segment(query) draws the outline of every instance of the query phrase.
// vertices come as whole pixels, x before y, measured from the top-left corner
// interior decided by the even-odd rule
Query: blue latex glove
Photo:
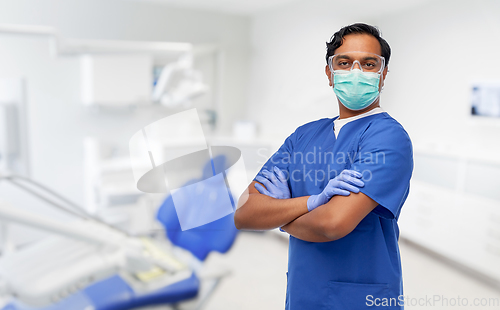
[[[274,198],[281,199],[287,199],[291,198],[291,194],[288,185],[285,174],[278,168],[274,166],[271,172],[265,169],[261,171],[264,177],[258,175],[255,179],[266,187],[264,188],[261,184],[255,183],[255,187],[260,193]]]
[[[346,196],[350,195],[350,192],[357,193],[359,192],[359,187],[364,187],[364,182],[360,180],[362,174],[356,171],[352,170],[343,170],[338,176],[333,179],[331,179],[327,185],[321,193],[317,195],[313,195],[308,198],[307,205],[309,212],[320,206],[328,202],[333,196],[338,195]]]

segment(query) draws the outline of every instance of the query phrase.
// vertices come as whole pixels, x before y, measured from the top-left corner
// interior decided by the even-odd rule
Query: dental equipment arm
[[[69,223],[62,223],[47,217],[16,209],[7,203],[0,203],[0,221],[11,222],[51,232],[57,235],[48,237],[15,251],[7,253],[0,258],[0,276],[5,284],[5,288],[3,293],[14,294],[20,299],[32,304],[42,306],[59,299],[80,288],[110,276],[120,271],[132,274],[146,273],[159,267],[172,276],[183,270],[187,270],[188,266],[167,253],[163,252],[153,244],[137,238],[128,237],[124,234],[109,227],[90,220],[79,220]]]
[[[40,229],[74,239],[93,244],[97,246],[104,247],[109,251],[122,249],[124,251],[126,259],[125,267],[129,267],[130,271],[142,271],[149,270],[155,264],[169,271],[177,271],[183,267],[163,259],[157,259],[155,255],[144,255],[145,252],[151,252],[151,247],[146,245],[138,239],[128,237],[124,234],[111,228],[89,221],[68,224],[53,220],[49,218],[37,215],[21,210],[17,210],[8,204],[0,202],[0,219]]]
[[[22,176],[16,175],[0,175],[0,181],[5,180],[9,182],[15,186],[23,190],[56,208],[62,211],[67,213],[78,217],[82,219],[90,219],[94,221],[109,227],[110,228],[119,231],[124,234],[128,236],[129,234],[122,230],[112,226],[96,217],[91,215],[86,212],[84,208],[80,206],[45,186],[31,179]],[[56,198],[65,204],[71,207],[70,209],[47,197],[23,184],[19,180],[25,182]]]
[[[108,246],[112,248],[116,248],[120,242],[123,242],[125,236],[115,232],[109,231],[110,234],[102,236],[102,231],[89,231],[87,226],[87,228],[72,224],[62,223],[49,218],[36,215],[26,211],[18,210],[11,206],[5,203],[0,203],[0,219],[15,222],[24,225],[37,228],[79,240],[92,243],[101,246]]]

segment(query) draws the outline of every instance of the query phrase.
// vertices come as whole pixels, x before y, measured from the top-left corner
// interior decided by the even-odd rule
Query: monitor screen
[[[488,81],[478,82],[472,83],[471,92],[471,113],[473,116],[500,117],[500,80],[496,81]]]

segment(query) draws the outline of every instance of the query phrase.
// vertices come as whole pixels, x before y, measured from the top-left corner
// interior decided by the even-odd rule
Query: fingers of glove
[[[267,169],[262,169],[261,173],[262,171],[262,174],[268,175],[271,175],[272,173],[273,172]]]
[[[338,188],[347,190],[354,193],[359,193],[359,189],[358,187],[343,181],[340,181],[339,184],[340,186]]]
[[[339,192],[343,191],[350,192],[339,187],[331,187],[329,188],[324,190],[322,194],[326,197],[327,201],[331,199],[334,196],[339,194]]]
[[[346,169],[342,171],[340,175],[347,175],[352,176],[357,178],[361,178],[362,176],[362,174],[360,172],[353,170]]]
[[[262,176],[270,180],[269,178],[270,172],[266,169],[262,169],[261,174]]]
[[[280,182],[279,181],[274,173],[267,170],[263,170],[262,173],[264,176],[274,184],[276,185]]]
[[[338,195],[343,196],[349,196],[351,192],[349,192],[349,191],[338,188],[336,188],[336,190],[335,188],[333,192],[332,190],[332,196]]]
[[[288,184],[284,184],[280,183],[281,184],[277,187],[279,192],[280,193],[276,193],[281,197],[279,198],[286,199],[291,198],[290,190],[289,189],[287,185]]]
[[[343,178],[338,182],[344,182],[349,183],[353,185],[358,187],[362,187],[364,186],[364,182],[361,180],[355,177],[353,177],[349,175],[344,175]]]
[[[348,183],[343,181],[339,181],[339,186],[337,187],[338,189],[347,190],[354,193],[358,193],[360,191],[359,188]]]
[[[282,170],[275,166],[274,169],[276,175],[280,181],[280,182],[285,183],[287,183],[287,180],[285,175]]]
[[[276,188],[276,186],[270,181],[266,178],[261,176],[258,176],[254,179],[256,180],[264,185],[268,190],[272,190],[272,188]]]
[[[255,183],[255,187],[259,193],[269,196],[274,198],[274,196],[260,184],[259,183]]]
[[[337,177],[333,179],[330,179],[328,183],[325,188],[326,189],[337,188],[341,185],[339,185],[340,181],[339,177]]]
[[[358,193],[360,189],[350,184],[343,181],[335,180],[331,180],[323,192],[329,199],[333,196],[336,195],[340,195],[337,193],[341,192],[343,193],[344,197],[346,192],[351,192]]]

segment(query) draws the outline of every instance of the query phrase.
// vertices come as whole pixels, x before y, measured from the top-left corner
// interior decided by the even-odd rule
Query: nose
[[[353,63],[352,68],[351,66],[351,70],[356,68],[362,71],[360,62],[357,60],[356,59]]]

